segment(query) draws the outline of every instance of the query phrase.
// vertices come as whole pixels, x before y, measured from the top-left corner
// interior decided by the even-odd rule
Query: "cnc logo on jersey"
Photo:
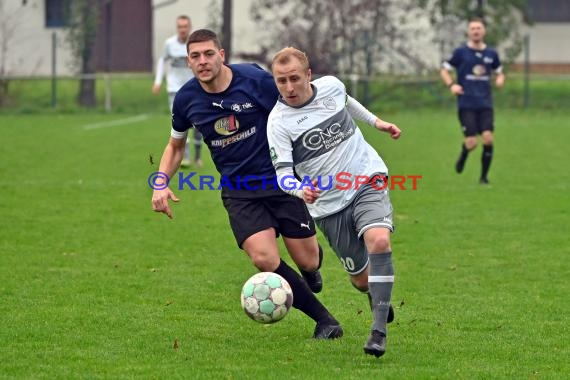
[[[221,135],[231,135],[239,130],[239,123],[234,115],[228,115],[230,116],[219,119],[215,122],[214,128],[217,133]]]
[[[487,64],[492,64],[493,62],[493,58],[489,57],[484,57],[483,60],[484,63]]]
[[[247,102],[242,104],[234,103],[231,107],[231,109],[235,112],[240,112],[243,110],[249,109],[253,108],[253,104],[249,102]]]
[[[484,65],[475,65],[472,70],[473,74],[477,76],[482,76],[486,74],[486,69]]]
[[[336,110],[336,103],[333,97],[327,97],[323,102],[324,107],[329,110]]]
[[[318,150],[323,148],[328,150],[334,148],[353,134],[354,134],[354,129],[350,128],[345,128],[344,131],[341,124],[337,122],[323,129],[318,127],[310,130],[303,136],[302,142],[304,147],[310,150]]]

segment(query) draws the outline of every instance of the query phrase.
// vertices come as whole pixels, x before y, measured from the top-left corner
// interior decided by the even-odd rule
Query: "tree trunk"
[[[477,17],[484,18],[485,14],[484,13],[484,4],[483,0],[477,0]]]
[[[95,75],[95,63],[92,56],[95,41],[96,25],[90,27],[95,29],[83,33],[83,47],[81,53],[81,75],[79,91],[77,100],[79,105],[92,108],[96,106],[96,83],[94,75]],[[97,12],[97,2],[93,0],[87,0],[87,5],[83,9],[83,20],[87,20],[90,15],[89,12]],[[84,26],[85,28],[89,28],[89,26]],[[82,77],[87,75],[87,78]]]
[[[230,62],[232,50],[232,0],[223,0],[223,14],[222,35],[222,39],[221,44],[225,51],[225,62],[228,63]]]
[[[80,87],[78,97],[78,101],[79,105],[92,108],[96,106],[95,87],[96,83],[94,78],[83,79],[84,78],[80,80]]]
[[[4,79],[0,79],[0,108],[8,103],[8,94],[9,80],[5,78]]]
[[[79,105],[86,107],[96,107],[96,82],[94,77],[95,73],[94,64],[93,60],[91,59],[91,55],[89,52],[88,57],[84,56],[84,60],[82,66],[82,71],[81,76],[85,75],[90,76],[86,78],[82,77],[80,80],[80,86],[78,96],[78,101]]]

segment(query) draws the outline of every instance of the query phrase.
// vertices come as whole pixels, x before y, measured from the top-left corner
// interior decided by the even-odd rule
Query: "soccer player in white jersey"
[[[364,139],[353,119],[364,121],[379,130],[389,133],[393,139],[400,138],[401,131],[396,125],[379,119],[346,93],[344,83],[332,76],[326,76],[311,82],[311,72],[306,54],[290,46],[277,53],[272,61],[272,71],[280,96],[268,119],[267,131],[271,157],[278,177],[278,185],[291,195],[304,199],[316,223],[343,264],[354,286],[361,291],[369,293],[374,320],[371,333],[364,347],[365,353],[379,357],[386,352],[386,324],[393,319],[393,310],[390,304],[394,275],[391,255],[390,234],[393,230],[392,217],[392,207],[386,186],[388,169],[378,154]],[[359,187],[354,183],[356,176],[368,176],[371,180]],[[303,186],[307,179],[312,181],[314,186]],[[347,183],[350,178],[353,182],[349,189]],[[295,178],[293,169],[302,182]]]
[[[186,62],[187,58],[186,42],[191,30],[191,21],[189,17],[185,15],[177,16],[176,22],[177,34],[167,39],[164,46],[164,53],[159,58],[157,62],[155,80],[151,91],[156,95],[160,93],[161,86],[165,71],[165,63],[169,63],[168,71],[166,76],[169,107],[171,113],[175,95],[178,90],[189,80],[193,78],[193,73],[188,67]],[[194,128],[194,161],[198,167],[202,167],[201,154],[201,146],[202,136],[198,130]],[[189,138],[187,138],[184,157],[180,166],[190,166],[192,162],[190,156],[190,143]]]

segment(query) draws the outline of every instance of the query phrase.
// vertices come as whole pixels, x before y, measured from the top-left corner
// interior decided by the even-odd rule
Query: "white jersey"
[[[164,73],[164,63],[169,61],[169,68],[167,74],[167,92],[172,93],[176,92],[189,80],[194,76],[191,70],[187,65],[187,52],[185,43],[179,41],[177,35],[174,35],[166,40],[163,55],[158,59],[155,80],[155,84],[161,84]]]
[[[388,174],[388,169],[376,151],[367,143],[346,107],[347,96],[344,84],[334,76],[326,76],[312,82],[314,95],[303,107],[290,107],[280,99],[269,115],[267,129],[270,152],[275,168],[292,167],[301,178],[320,179],[320,188],[328,188],[331,181],[331,189],[323,190],[316,203],[307,205],[312,216],[317,219],[336,213],[348,205],[357,193],[354,183],[355,177],[361,175]],[[343,190],[335,188],[338,186],[346,188],[348,178],[353,184],[349,189]],[[351,176],[343,175],[343,181],[339,183],[337,174],[346,173]]]

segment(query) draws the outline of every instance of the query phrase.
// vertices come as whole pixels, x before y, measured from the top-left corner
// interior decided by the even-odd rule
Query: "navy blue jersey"
[[[461,109],[477,109],[492,108],[491,80],[493,72],[498,72],[502,66],[497,52],[493,49],[487,47],[482,50],[476,50],[464,45],[455,49],[451,58],[444,63],[444,67],[448,69],[455,68],[457,75],[457,81],[463,88],[464,94],[458,96],[458,107]]]
[[[209,93],[204,91],[196,78],[189,81],[178,91],[174,100],[172,118],[173,137],[176,137],[176,132],[184,132],[193,127],[197,128],[202,133],[203,138],[211,153],[212,158],[219,173],[233,183],[238,185],[245,176],[253,176],[271,179],[275,177],[275,173],[270,156],[266,132],[268,115],[277,101],[279,94],[272,76],[256,64],[233,64],[228,66],[232,71],[233,75],[230,85],[225,91],[218,93]]]

